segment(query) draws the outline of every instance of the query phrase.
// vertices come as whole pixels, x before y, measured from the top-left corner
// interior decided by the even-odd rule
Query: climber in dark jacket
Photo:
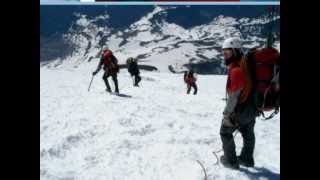
[[[134,86],[139,86],[138,84],[141,80],[139,68],[137,62],[138,61],[134,58],[131,57],[127,59],[127,63],[128,71],[132,77],[133,75],[134,77]]]

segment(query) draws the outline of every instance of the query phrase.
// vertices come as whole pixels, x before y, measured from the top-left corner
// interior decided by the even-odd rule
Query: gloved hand
[[[97,71],[94,71],[92,74],[94,77],[97,73]]]
[[[223,126],[230,127],[236,127],[236,123],[233,121],[232,120],[229,116],[225,115],[224,116],[222,122]]]

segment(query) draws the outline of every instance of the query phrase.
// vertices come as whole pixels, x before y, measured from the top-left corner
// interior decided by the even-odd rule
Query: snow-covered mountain
[[[243,39],[245,48],[260,47],[264,46],[266,40],[265,35],[266,30],[269,26],[270,22],[275,23],[275,27],[278,28],[280,17],[276,17],[273,21],[266,19],[266,14],[262,14],[255,18],[246,18],[248,17],[236,18],[223,15],[215,16],[207,23],[186,28],[176,23],[168,21],[168,14],[178,10],[181,7],[171,6],[155,6],[154,9],[143,16],[123,29],[119,30],[108,25],[111,18],[108,12],[92,17],[85,14],[78,13],[74,13],[75,19],[68,31],[63,34],[63,39],[73,50],[63,58],[58,58],[55,62],[51,62],[51,66],[56,66],[68,61],[68,64],[78,67],[83,62],[92,60],[96,62],[103,47],[107,47],[114,51],[115,55],[119,58],[120,63],[124,63],[128,57],[135,57],[139,59],[140,63],[155,66],[161,71],[167,72],[168,70],[179,71],[191,66],[198,70],[199,73],[206,73],[221,74],[225,73],[225,68],[222,62],[221,45],[224,39],[233,36],[238,36]],[[275,45],[280,50],[279,35]]]

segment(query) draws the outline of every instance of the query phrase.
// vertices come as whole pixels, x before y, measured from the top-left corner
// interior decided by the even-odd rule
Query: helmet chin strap
[[[233,62],[233,56],[225,60],[225,65],[227,66]]]
[[[227,65],[227,66],[233,62],[235,62],[239,60],[240,60],[240,59],[242,55],[243,54],[239,51],[241,50],[232,49],[232,56],[229,58],[225,60],[225,65]]]

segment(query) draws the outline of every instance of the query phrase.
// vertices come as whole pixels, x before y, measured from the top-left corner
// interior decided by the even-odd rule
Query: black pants
[[[189,94],[191,90],[191,87],[194,88],[194,94],[193,92],[194,95],[197,94],[197,86],[195,82],[191,84],[187,84],[187,94]]]
[[[141,80],[141,76],[140,78],[139,74],[135,74],[137,75],[134,75],[134,86],[138,86],[138,84]]]
[[[225,156],[230,163],[236,163],[237,161],[234,138],[233,136],[233,132],[238,129],[241,134],[243,138],[243,147],[240,154],[241,158],[242,159],[246,161],[253,161],[253,156],[255,144],[255,136],[254,132],[255,118],[248,123],[249,124],[239,126],[238,128],[234,127],[227,127],[222,125],[220,130],[220,134],[223,145],[223,149],[224,153]]]
[[[114,72],[114,73],[106,71],[105,72],[103,76],[103,79],[107,88],[107,91],[111,92],[111,89],[108,81],[108,77],[111,76],[112,76],[112,79],[114,83],[115,87],[115,92],[119,93],[118,84],[117,75],[118,74]]]

